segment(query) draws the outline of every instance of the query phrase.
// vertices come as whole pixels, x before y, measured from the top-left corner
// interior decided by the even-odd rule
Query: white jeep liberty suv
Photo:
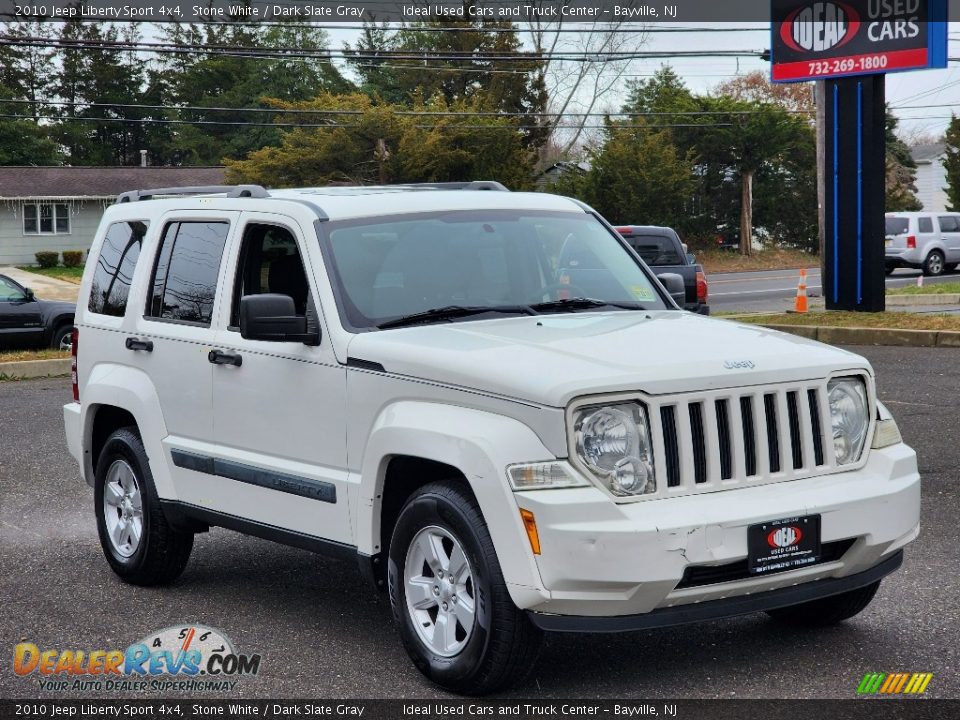
[[[257,185],[125,192],[106,212],[84,269],[74,340],[73,402],[63,408],[69,446],[94,494],[97,525],[106,560],[123,581],[145,585],[170,583],[184,570],[196,533],[218,526],[357,561],[364,575],[389,593],[400,635],[417,668],[439,685],[460,693],[487,693],[522,679],[533,664],[543,631],[622,632],[764,611],[777,620],[813,626],[843,621],[864,609],[919,529],[920,485],[915,456],[876,394],[872,368],[857,355],[790,335],[683,312],[672,300],[676,277],[656,279],[615,230],[586,205],[558,196],[509,192],[493,181],[458,184],[267,191]]]

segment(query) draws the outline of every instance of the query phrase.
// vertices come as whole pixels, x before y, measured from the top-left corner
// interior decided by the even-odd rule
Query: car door
[[[0,276],[0,350],[29,347],[40,347],[43,339],[43,322],[40,303],[28,295],[25,288],[6,276]]]
[[[293,297],[297,314],[306,315],[312,328],[321,323],[315,304],[316,290],[301,226],[282,216],[245,211],[230,262],[228,284],[233,292],[213,349],[228,359],[213,366],[214,433],[217,441],[215,472],[208,483],[218,511],[256,522],[260,535],[278,531],[316,538],[342,543],[352,543],[349,521],[346,444],[346,371],[335,359],[329,339],[322,333],[319,346],[308,346],[301,342],[272,342],[242,339],[238,326],[240,298],[251,294],[276,293]]]
[[[136,319],[135,333],[124,336],[126,361],[150,377],[158,395],[167,433],[164,443],[173,465],[172,479],[178,500],[203,507],[207,501],[206,475],[196,462],[196,457],[208,457],[214,445],[212,411],[212,369],[208,358],[214,333],[213,322],[220,296],[222,266],[227,240],[239,220],[239,212],[192,211],[184,214],[168,214],[161,219],[142,314]]]
[[[955,263],[960,262],[960,215],[950,215],[948,216],[941,216],[941,229],[943,229],[945,219],[949,219],[948,225],[953,229],[949,232],[945,232],[942,234],[945,251],[945,258],[947,263]]]

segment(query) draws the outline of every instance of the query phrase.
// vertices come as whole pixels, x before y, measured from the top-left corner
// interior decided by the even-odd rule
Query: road
[[[713,311],[765,311],[778,312],[793,308],[799,277],[799,270],[771,270],[754,272],[714,273],[709,275],[709,303]],[[921,275],[919,270],[899,269],[886,278],[886,287],[891,288],[915,284]],[[822,295],[822,281],[819,267],[808,268],[807,288],[809,297],[814,298]],[[960,282],[960,273],[949,273],[935,278],[924,277],[924,284],[944,282]]]
[[[108,569],[98,545],[92,511],[92,492],[80,481],[64,442],[60,407],[71,395],[67,379],[0,383],[0,573],[0,646],[7,659],[0,663],[0,698],[63,697],[39,690],[36,679],[15,677],[10,661],[13,645],[26,639],[44,648],[119,649],[155,630],[186,622],[199,622],[225,631],[240,652],[262,654],[260,675],[240,681],[231,697],[264,698],[445,698],[411,666],[393,630],[388,602],[368,591],[352,563],[336,561],[220,529],[198,536],[191,562],[181,579],[168,589],[125,586]],[[870,608],[850,623],[813,633],[784,629],[760,615],[642,633],[607,636],[550,636],[530,681],[509,695],[518,698],[851,698],[865,672],[934,672],[927,696],[960,698],[960,605],[955,598],[960,549],[956,541],[960,423],[955,400],[960,374],[956,351],[944,349],[861,348],[879,373],[879,395],[898,417],[905,439],[918,450],[924,481],[922,535],[907,551],[903,569],[886,580]]]

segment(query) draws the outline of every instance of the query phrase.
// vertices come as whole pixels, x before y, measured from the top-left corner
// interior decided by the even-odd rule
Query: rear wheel
[[[896,268],[894,267],[887,266],[886,268],[885,266],[885,274],[889,276],[890,275],[892,275]]]
[[[417,491],[406,503],[397,521],[389,548],[388,581],[392,608],[405,648],[418,669],[431,680],[450,691],[474,695],[492,692],[525,679],[538,655],[542,634],[511,601],[487,527],[474,498],[455,483],[432,483]]]
[[[66,325],[57,328],[51,337],[50,348],[64,351],[71,351],[72,326]]]
[[[821,627],[836,624],[855,616],[865,609],[873,599],[880,585],[880,580],[870,585],[840,594],[793,606],[768,611],[769,615],[777,621],[796,626],[813,627]]]
[[[122,428],[110,435],[98,459],[95,480],[95,506],[99,538],[105,557],[115,573],[127,583],[146,586],[167,584],[177,578],[186,566],[193,546],[193,534],[172,529],[160,507],[146,453],[140,438],[133,428]]]
[[[945,259],[943,254],[938,250],[933,250],[928,255],[924,262],[923,269],[924,274],[930,276],[939,276],[945,271]]]

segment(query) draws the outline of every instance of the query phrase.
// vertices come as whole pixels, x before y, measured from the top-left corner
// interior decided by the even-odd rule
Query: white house
[[[933,212],[942,212],[946,210],[949,202],[945,189],[947,185],[946,171],[943,163],[945,158],[945,146],[943,142],[918,145],[911,149],[911,155],[917,166],[916,184],[917,188],[917,196],[923,206],[923,210]]]
[[[224,184],[224,169],[220,167],[56,167],[2,166],[0,170],[0,265],[28,265],[36,263],[35,253],[41,251],[88,250],[104,209],[115,201],[118,194],[130,190],[182,186],[219,185]]]

